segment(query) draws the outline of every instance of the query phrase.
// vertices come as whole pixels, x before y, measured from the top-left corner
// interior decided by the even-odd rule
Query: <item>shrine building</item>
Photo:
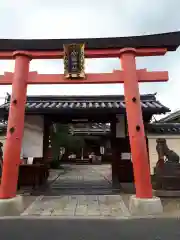
[[[49,142],[50,128],[54,123],[73,124],[78,123],[87,125],[96,123],[103,124],[107,123],[109,127],[105,132],[101,138],[101,146],[110,145],[110,156],[107,162],[112,164],[112,171],[113,179],[115,182],[117,177],[119,183],[124,182],[133,182],[133,175],[130,146],[127,125],[124,96],[122,95],[116,96],[108,95],[103,96],[27,96],[24,132],[22,147],[24,158],[31,158],[38,159],[41,164],[46,163],[49,149]],[[177,144],[180,140],[180,130],[179,125],[175,125],[162,123],[150,123],[154,115],[164,114],[170,111],[170,109],[157,100],[156,94],[147,94],[145,95],[141,95],[141,104],[145,129],[150,165],[151,175],[153,175],[155,166],[158,159],[156,148],[156,138],[165,137],[169,141],[175,137]],[[6,121],[8,119],[8,115],[10,104],[10,95],[6,99],[4,104],[0,105],[0,118]],[[102,134],[95,129],[94,135],[100,136]],[[175,146],[175,142],[173,142],[173,147],[180,154],[179,149]],[[86,128],[86,135],[88,135]],[[88,152],[84,154],[87,156]]]

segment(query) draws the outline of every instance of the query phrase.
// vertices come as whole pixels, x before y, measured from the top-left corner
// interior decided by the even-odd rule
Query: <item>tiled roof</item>
[[[0,122],[0,133],[2,133],[6,132],[7,124],[2,122]]]
[[[168,122],[172,123],[173,122],[177,122],[180,118],[180,110],[178,110],[176,111],[171,113],[167,116],[159,120],[158,122],[164,123],[168,123]]]
[[[155,134],[171,134],[175,135],[176,134],[180,134],[180,123],[152,123],[147,125],[147,129],[148,133]]]
[[[107,112],[117,112],[117,113],[125,111],[125,104],[123,95],[115,96],[109,95],[111,96],[105,95],[107,96],[28,96],[26,106],[26,111],[29,112],[36,112],[34,113],[41,112],[64,112],[73,110],[74,111],[79,110],[83,111],[87,110],[91,110],[95,111],[104,110]],[[154,94],[150,94],[146,95],[141,95],[141,104],[143,111],[147,111],[156,114],[165,113],[171,111],[158,101],[157,102],[156,98]],[[8,111],[9,107],[9,100],[6,103],[0,106],[0,110]]]

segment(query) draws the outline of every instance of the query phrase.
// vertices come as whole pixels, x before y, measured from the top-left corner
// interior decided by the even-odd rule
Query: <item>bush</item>
[[[50,165],[51,168],[54,169],[59,169],[60,165],[60,163],[59,159],[55,159],[57,158],[53,159],[53,160]]]

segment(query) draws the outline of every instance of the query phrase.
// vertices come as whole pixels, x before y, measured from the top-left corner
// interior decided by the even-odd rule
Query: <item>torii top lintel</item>
[[[64,57],[63,45],[66,44],[77,43],[85,43],[85,58],[105,58],[120,57],[120,50],[126,48],[136,48],[136,56],[151,56],[164,55],[168,51],[175,51],[180,44],[180,31],[178,32],[174,32],[159,34],[128,37],[99,38],[79,39],[43,39],[45,40],[37,39],[26,39],[22,40],[14,39],[0,39],[0,59],[13,59],[14,52],[19,51],[23,51],[28,52],[32,59],[59,59]],[[86,83],[84,84],[93,83],[123,83],[124,81],[122,76],[122,72],[117,70],[112,73],[90,74],[86,74],[87,78],[70,81],[64,78],[63,74],[37,74],[37,72],[30,72],[27,81],[28,84],[73,84],[71,83],[79,84]],[[168,80],[168,71],[160,72],[147,72],[145,68],[140,70],[137,70],[138,82],[162,82]],[[12,84],[13,78],[13,73],[6,73],[0,76],[0,85],[7,85]]]
[[[177,32],[173,32],[158,34],[127,37],[98,38],[71,39],[0,39],[0,59],[12,59],[12,52],[17,51],[27,51],[31,52],[32,58],[35,59],[55,59],[63,57],[63,44],[80,43],[85,43],[85,57],[89,58],[114,57],[119,57],[119,50],[123,48],[137,48],[137,56],[141,56],[162,55],[169,51],[175,51],[180,44],[180,31]]]

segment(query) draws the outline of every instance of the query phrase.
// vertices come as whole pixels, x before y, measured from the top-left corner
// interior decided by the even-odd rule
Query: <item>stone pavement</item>
[[[47,216],[65,218],[92,218],[99,219],[104,218],[109,219],[114,218],[118,219],[127,218],[131,218],[128,208],[129,202],[129,197],[131,196],[133,188],[128,184],[124,184],[125,189],[113,189],[111,184],[110,165],[99,165],[95,166],[89,165],[65,165],[63,170],[56,170],[52,171],[49,179],[50,187],[41,191],[34,193],[35,196],[24,196],[25,202],[25,210],[21,215],[22,217]],[[180,218],[180,198],[162,198],[162,203],[164,208],[164,212],[156,217],[161,217],[166,218],[173,217]]]
[[[51,216],[74,217],[95,217],[99,218],[104,217],[126,217],[130,215],[128,209],[119,193],[119,189],[112,189],[111,183],[106,177],[109,173],[110,168],[109,165],[99,165],[95,166],[87,165],[82,166],[80,165],[72,165],[70,166],[65,166],[66,170],[64,174],[59,175],[59,176],[44,193],[35,200],[22,214],[24,216]]]
[[[104,164],[102,165],[98,165],[98,168],[97,166],[93,166],[91,167],[101,175],[110,183],[112,182],[112,178],[111,165],[109,164]]]
[[[95,166],[89,165],[66,165],[63,167],[67,170],[65,170],[65,174],[61,174],[57,180],[51,185],[51,196],[53,192],[55,195],[57,191],[60,195],[65,194],[77,194],[77,190],[79,194],[90,194],[95,193],[95,191],[99,193],[101,192],[104,194],[111,194],[113,193],[111,183],[105,176],[109,173],[109,165],[99,165]],[[48,194],[48,191],[45,193]]]
[[[76,218],[80,217],[86,217],[84,218],[90,217],[97,218],[110,217],[114,217],[118,218],[130,216],[129,212],[122,199],[119,195],[105,195],[107,196],[99,195],[80,195],[66,196],[68,195],[60,197],[50,197],[42,196],[36,199],[36,201],[30,205],[30,207],[25,210],[21,215],[24,216],[56,216]]]
[[[56,169],[58,170],[54,169],[51,169],[49,173],[48,182],[52,182],[56,180],[59,176],[60,175],[64,173],[64,169]]]

